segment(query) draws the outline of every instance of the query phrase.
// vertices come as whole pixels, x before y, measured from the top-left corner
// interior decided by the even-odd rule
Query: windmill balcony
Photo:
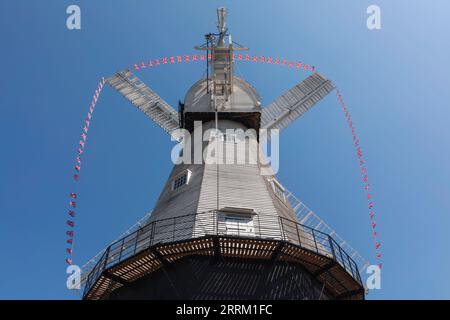
[[[250,221],[238,217],[230,219],[219,210],[164,219],[151,222],[110,245],[89,272],[84,287],[84,299],[102,299],[116,289],[133,282],[158,269],[191,255],[232,257],[268,260],[278,260],[290,263],[299,263],[332,293],[334,298],[351,299],[364,299],[364,291],[357,265],[353,260],[330,235],[282,217],[268,223],[256,214],[252,216]]]

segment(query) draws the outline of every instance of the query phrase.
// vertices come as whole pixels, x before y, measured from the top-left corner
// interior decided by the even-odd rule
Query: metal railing
[[[320,217],[293,194],[293,193],[286,189],[286,197],[291,206],[296,214],[299,223],[332,236],[333,238],[345,252],[349,254],[352,259],[356,262],[361,273],[370,265],[370,262],[367,260],[343,238]]]
[[[254,215],[251,220],[251,227],[249,228],[247,223],[236,223],[231,226],[227,226],[226,219],[227,215],[221,212],[211,211],[210,212],[198,213],[159,220],[150,222],[108,246],[95,265],[90,271],[87,277],[83,294],[86,295],[104,270],[108,269],[117,264],[154,245],[202,237],[212,235],[243,237],[258,239],[283,240],[332,259],[342,266],[358,283],[362,284],[357,264],[330,235],[312,228],[282,217],[278,217]]]
[[[101,250],[81,267],[81,284],[84,285],[86,281],[88,276],[101,258],[102,256],[110,245],[118,241],[124,237],[134,232],[146,224],[148,220],[151,215],[152,211],[151,211],[146,214],[140,219],[114,240],[112,241]]]

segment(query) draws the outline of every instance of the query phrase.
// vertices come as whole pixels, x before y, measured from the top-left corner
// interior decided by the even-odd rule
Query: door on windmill
[[[251,216],[235,216],[228,215],[225,217],[226,235],[245,236],[254,236],[255,234],[253,220]]]

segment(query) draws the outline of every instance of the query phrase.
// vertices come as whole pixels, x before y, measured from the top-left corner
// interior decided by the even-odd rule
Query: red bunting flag
[[[102,76],[102,80],[98,83],[97,88],[93,96],[93,100],[89,106],[89,110],[87,114],[87,118],[85,120],[85,124],[81,133],[81,138],[79,142],[79,146],[77,150],[76,164],[74,167],[77,173],[74,174],[73,177],[75,181],[79,181],[80,177],[78,173],[81,169],[81,157],[84,153],[85,142],[87,138],[88,128],[89,130],[90,121],[92,118],[95,105],[105,82],[105,80]],[[71,208],[76,208],[76,202],[73,200],[77,199],[77,194],[71,191],[69,195],[72,200],[68,203]],[[73,240],[74,232],[71,230],[67,230],[66,234],[70,239],[66,239],[66,243],[73,245]],[[66,221],[66,223],[69,227],[74,228],[75,226],[75,220],[71,219]],[[74,210],[68,210],[68,214],[72,219],[76,215]],[[66,251],[71,255],[73,252],[73,248],[67,248]],[[71,258],[65,260],[69,264],[73,263]]]
[[[374,205],[372,200],[373,196],[369,189],[369,185],[368,181],[367,170],[364,165],[363,156],[360,145],[360,141],[357,137],[353,122],[346,106],[343,100],[342,96],[338,89],[337,95],[341,105],[343,111],[347,120],[348,125],[351,130],[352,135],[357,156],[359,160],[360,169],[362,174],[362,180],[364,184],[364,188],[366,192],[366,196],[368,201],[368,208],[370,211],[371,227],[373,232],[373,236],[375,240],[375,249],[378,250],[381,246],[381,242],[377,240],[378,236],[376,229],[377,224],[374,220],[375,213],[372,209]],[[381,258],[381,253],[376,253],[377,259]],[[381,269],[381,262],[380,267]]]

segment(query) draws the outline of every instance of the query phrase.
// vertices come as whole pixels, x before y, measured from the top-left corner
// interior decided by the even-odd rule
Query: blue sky
[[[0,241],[2,245],[0,299],[73,299],[78,297],[65,288],[65,224],[68,193],[74,188],[71,176],[79,136],[90,99],[99,79],[144,59],[194,52],[193,46],[203,43],[203,34],[215,30],[215,9],[223,4],[229,8],[229,26],[234,40],[249,47],[251,53],[298,59],[314,65],[341,89],[360,137],[376,206],[378,227],[382,242],[383,261],[382,290],[369,294],[368,299],[399,299],[450,298],[448,246],[450,242],[450,165],[450,108],[450,54],[448,13],[450,9],[449,1],[383,1],[379,0],[303,1],[115,1],[98,0],[94,1],[1,1],[0,6],[1,59],[3,76],[0,80],[0,132],[3,139],[0,161]],[[171,169],[170,152],[172,145],[165,133],[108,86],[100,98],[89,133],[79,189],[79,204],[76,230],[75,263],[83,263],[152,208]],[[367,258],[373,260],[374,252],[366,201],[350,132],[334,93],[281,134],[279,180],[334,228]],[[173,106],[183,97],[186,91],[204,72],[202,64],[182,64],[139,73],[140,77]],[[257,88],[265,105],[303,79],[307,74],[273,66],[239,63],[237,71]],[[382,30],[370,32],[366,27],[366,7],[371,4],[380,5],[382,12]],[[66,30],[66,7],[78,3],[82,12],[82,30]]]

